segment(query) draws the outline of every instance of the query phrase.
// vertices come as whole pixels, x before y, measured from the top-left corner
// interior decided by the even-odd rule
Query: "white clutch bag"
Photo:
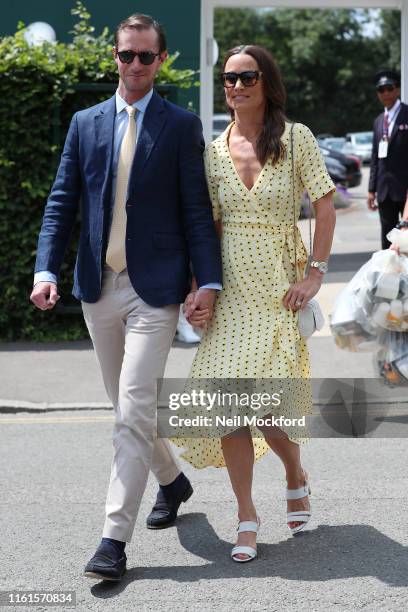
[[[298,327],[300,335],[305,338],[309,338],[316,330],[322,329],[325,321],[321,308],[317,300],[313,298],[306,304],[305,308],[298,311]]]

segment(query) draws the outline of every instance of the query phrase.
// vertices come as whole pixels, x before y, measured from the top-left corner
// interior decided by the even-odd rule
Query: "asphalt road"
[[[144,521],[155,495],[156,484],[150,479],[132,541],[128,546],[128,574],[120,585],[106,585],[81,577],[82,569],[98,542],[103,522],[105,496],[111,456],[111,417],[105,412],[87,412],[79,414],[55,413],[47,415],[1,415],[0,432],[2,480],[0,502],[2,519],[0,589],[71,590],[76,592],[77,610],[153,610],[158,611],[223,610],[340,610],[399,611],[408,608],[408,533],[406,527],[407,488],[406,459],[408,444],[406,439],[356,440],[320,439],[311,441],[303,450],[304,465],[310,474],[313,518],[308,532],[295,538],[291,536],[285,524],[284,479],[280,462],[270,453],[255,465],[254,497],[262,523],[259,539],[259,558],[248,564],[234,564],[228,557],[236,532],[236,511],[226,471],[213,469],[195,471],[185,464],[185,471],[193,482],[195,493],[183,509],[177,526],[161,531],[146,530]]]

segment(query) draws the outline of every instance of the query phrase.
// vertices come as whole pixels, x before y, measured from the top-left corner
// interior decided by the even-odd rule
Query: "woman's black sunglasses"
[[[224,87],[229,88],[235,87],[238,80],[238,78],[245,87],[250,87],[255,86],[263,72],[257,71],[245,71],[240,73],[232,72],[225,72],[221,74],[221,79]]]
[[[140,63],[144,65],[151,65],[154,61],[156,56],[159,57],[161,53],[156,53],[149,51],[136,52],[129,50],[123,51],[117,51],[117,55],[122,63],[131,64],[134,60],[136,56],[138,56]]]

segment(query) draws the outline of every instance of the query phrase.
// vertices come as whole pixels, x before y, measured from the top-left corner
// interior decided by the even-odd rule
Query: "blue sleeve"
[[[46,270],[58,277],[59,272],[77,215],[81,193],[81,187],[79,161],[78,128],[77,113],[72,119],[68,132],[56,177],[46,205],[38,243],[35,272]]]
[[[180,141],[179,156],[179,177],[182,203],[183,221],[193,270],[199,287],[211,283],[222,283],[220,242],[216,233],[211,204],[206,180],[203,155],[204,147],[201,120],[192,113],[185,118]]]

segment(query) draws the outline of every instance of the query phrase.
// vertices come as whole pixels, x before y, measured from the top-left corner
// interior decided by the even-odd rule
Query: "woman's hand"
[[[203,310],[195,310],[192,314],[187,320],[193,327],[201,329],[205,329],[207,324],[211,317],[208,309]]]
[[[187,311],[188,313],[190,309],[190,308],[193,304],[194,303],[195,295],[197,292],[197,290],[191,290],[189,294],[186,297],[183,306],[183,311],[185,315]]]
[[[283,298],[283,304],[286,309],[290,309],[295,312],[305,308],[308,301],[317,294],[321,286],[323,274],[313,271],[304,279],[292,285]]]
[[[336,215],[333,203],[333,194],[330,192],[313,202],[315,213],[315,227],[314,238],[310,258],[316,261],[327,262],[329,258],[332,242],[336,219]],[[305,308],[308,301],[316,295],[321,286],[323,275],[317,268],[309,267],[307,277],[291,286],[283,298],[283,304],[286,309],[290,309],[295,312]]]
[[[336,219],[336,215],[333,203],[333,194],[330,192],[313,202],[315,213],[315,229],[311,259],[318,261],[328,261],[331,247]],[[323,275],[318,269],[310,267],[306,278],[293,284],[286,293],[283,299],[283,304],[286,309],[290,309],[295,312],[306,307],[307,302],[316,295],[321,286]]]

